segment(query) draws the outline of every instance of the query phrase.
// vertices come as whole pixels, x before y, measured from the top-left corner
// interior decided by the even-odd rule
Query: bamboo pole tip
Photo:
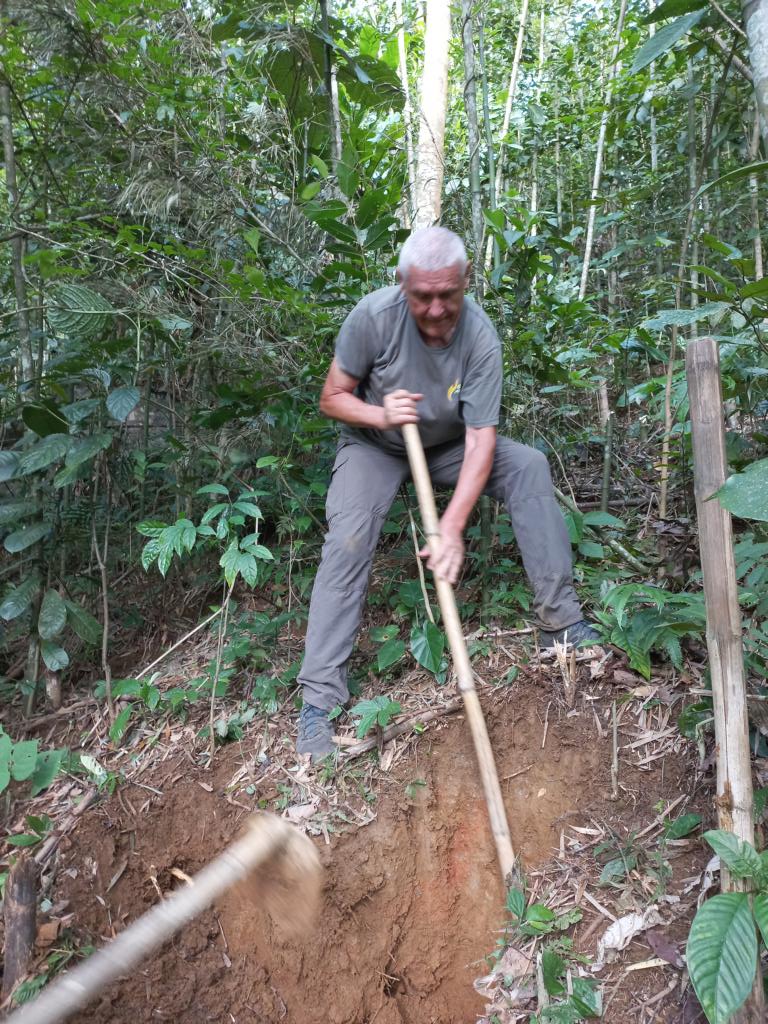
[[[236,888],[236,893],[257,908],[265,910],[281,935],[288,937],[306,932],[313,927],[319,909],[323,878],[321,863],[316,847],[310,838],[293,824],[272,814],[253,814],[247,821],[247,834],[261,838],[272,838],[275,842],[272,853],[259,863]]]

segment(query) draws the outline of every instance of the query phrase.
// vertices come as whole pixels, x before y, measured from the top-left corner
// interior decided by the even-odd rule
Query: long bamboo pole
[[[474,679],[452,586],[445,580],[435,577],[435,585],[442,617],[454,664],[459,691],[463,699],[478,762],[494,840],[504,885],[509,886],[513,879],[516,862],[497,772],[485,721],[474,684]],[[429,550],[434,554],[439,538],[439,524],[431,482],[418,427],[414,424],[404,424],[402,429]]]
[[[717,775],[716,800],[719,827],[754,845],[753,800],[745,677],[743,663],[741,615],[739,608],[730,514],[713,496],[725,481],[727,470],[723,406],[721,391],[718,344],[713,338],[707,337],[689,341],[686,352],[686,362],[693,444],[694,484],[706,608],[707,634],[715,725],[716,771]],[[733,1021],[745,1024],[764,1020],[764,999],[759,968],[751,997]],[[744,883],[721,868],[721,886],[724,891],[744,891]]]

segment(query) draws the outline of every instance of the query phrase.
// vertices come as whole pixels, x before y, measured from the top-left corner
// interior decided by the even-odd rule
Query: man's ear
[[[404,282],[403,276],[399,268],[397,268],[396,271],[396,281],[402,286]]]
[[[468,287],[470,282],[472,270],[472,262],[468,260],[466,268],[464,279],[464,283],[465,287]]]

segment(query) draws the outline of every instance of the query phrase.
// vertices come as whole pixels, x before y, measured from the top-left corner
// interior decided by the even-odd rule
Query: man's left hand
[[[429,547],[425,546],[419,553],[422,558],[427,558],[427,565],[437,577],[445,580],[453,586],[457,581],[463,564],[465,547],[463,540],[462,531],[441,522],[440,529],[440,536],[436,540],[436,551],[434,555],[430,555]]]

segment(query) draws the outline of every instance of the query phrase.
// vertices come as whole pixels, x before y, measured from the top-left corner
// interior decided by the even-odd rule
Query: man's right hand
[[[417,408],[417,402],[423,398],[423,394],[411,393],[403,389],[399,389],[386,395],[383,402],[385,429],[392,429],[408,423],[417,423],[419,419]]]

